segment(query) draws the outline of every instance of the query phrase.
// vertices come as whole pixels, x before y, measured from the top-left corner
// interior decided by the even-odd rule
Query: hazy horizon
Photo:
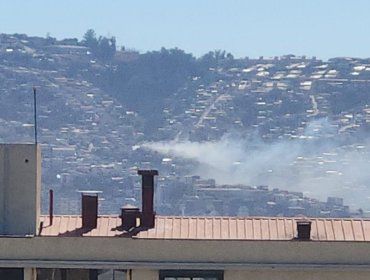
[[[281,1],[231,1],[215,0],[173,2],[166,0],[153,2],[149,1],[107,1],[101,2],[94,0],[88,3],[71,1],[51,2],[44,0],[31,1],[18,0],[1,3],[1,8],[5,12],[0,19],[1,33],[24,33],[31,36],[40,36],[44,37],[48,34],[59,39],[64,38],[81,38],[88,28],[93,28],[99,35],[116,37],[118,45],[144,52],[164,47],[169,48],[177,47],[198,57],[212,50],[221,49],[231,53],[238,58],[247,56],[253,58],[261,56],[270,57],[290,54],[312,56],[325,60],[334,57],[370,57],[370,52],[367,47],[370,42],[370,36],[364,36],[362,30],[370,28],[370,19],[367,15],[370,5],[369,1],[295,1],[291,0]]]

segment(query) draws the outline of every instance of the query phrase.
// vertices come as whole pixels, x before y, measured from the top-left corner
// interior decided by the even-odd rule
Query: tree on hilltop
[[[92,50],[97,48],[98,44],[98,40],[97,40],[95,31],[92,29],[88,29],[84,35],[83,37],[83,41],[84,45],[92,49]]]
[[[114,36],[110,38],[105,37],[100,35],[98,39],[95,32],[93,29],[88,29],[84,35],[83,38],[82,42],[86,47],[90,48],[91,52],[97,57],[103,60],[107,60],[112,59],[116,51],[116,40]]]

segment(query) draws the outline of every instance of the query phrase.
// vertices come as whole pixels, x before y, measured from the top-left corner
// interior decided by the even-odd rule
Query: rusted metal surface
[[[49,224],[52,225],[53,223],[53,208],[54,204],[53,199],[54,195],[53,194],[53,190],[50,189],[49,192]]]
[[[300,240],[310,240],[311,236],[311,221],[307,220],[301,220],[297,221],[297,239]]]
[[[262,217],[258,218],[246,217],[188,217],[166,216],[156,216],[156,224],[155,228],[140,232],[135,238],[162,239],[227,240],[291,240],[297,238],[297,221],[302,220],[299,218],[282,218]],[[89,236],[104,237],[125,236],[124,231],[121,226],[121,218],[118,216],[99,216],[97,223],[97,227],[88,231],[81,230],[82,226],[81,216],[55,216],[53,225],[48,225],[48,216],[42,216],[40,221],[44,221],[44,226],[41,232],[41,236]],[[308,219],[311,223],[311,240],[316,241],[370,241],[370,220],[352,219]]]
[[[96,195],[92,195],[82,193],[82,227],[86,229],[92,229],[97,227],[98,209],[98,196]]]
[[[121,221],[122,229],[127,230],[138,227],[138,223],[137,220],[140,219],[141,214],[140,209],[130,205],[126,206],[121,208]]]
[[[138,175],[142,175],[142,212],[140,216],[140,226],[144,228],[153,228],[155,225],[154,199],[154,176],[158,175],[158,170],[138,170]]]
[[[139,169],[138,174],[142,176],[142,212],[145,213],[154,213],[154,207],[153,203],[154,195],[154,176],[158,175],[158,171],[156,170],[140,170]]]

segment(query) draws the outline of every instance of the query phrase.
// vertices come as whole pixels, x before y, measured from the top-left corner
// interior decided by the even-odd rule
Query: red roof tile
[[[296,227],[296,222],[302,218],[260,217],[188,217],[166,216],[156,216],[156,227],[146,231],[142,231],[134,237],[138,238],[151,239],[188,239],[217,240],[291,240],[297,236]],[[120,229],[121,219],[116,216],[100,216],[98,219],[97,228],[86,231],[81,228],[81,216],[64,216],[54,216],[53,225],[49,225],[49,218],[46,216],[42,216],[43,227],[40,236],[86,236],[101,237],[130,236]],[[311,231],[311,239],[319,241],[370,241],[370,220],[354,219],[328,219],[314,218],[309,220],[312,222]]]

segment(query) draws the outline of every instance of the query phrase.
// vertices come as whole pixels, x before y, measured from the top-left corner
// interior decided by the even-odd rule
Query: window
[[[126,280],[126,271],[120,270],[115,270],[109,269],[111,270],[98,270],[98,274],[97,279],[100,280]]]
[[[102,270],[90,269],[37,269],[37,280],[126,280],[126,270],[118,270],[106,269]],[[6,279],[11,279],[9,278],[3,278]]]
[[[23,268],[0,268],[0,279],[4,279],[19,280],[23,280],[24,278],[24,273]]]
[[[160,272],[160,280],[223,280],[223,271],[218,271],[198,270],[164,270]]]

